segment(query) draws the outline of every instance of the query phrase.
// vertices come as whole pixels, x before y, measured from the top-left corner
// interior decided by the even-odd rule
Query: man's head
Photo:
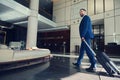
[[[80,8],[80,12],[79,12],[81,17],[84,17],[82,16],[86,15],[86,10],[82,8],[81,10]]]

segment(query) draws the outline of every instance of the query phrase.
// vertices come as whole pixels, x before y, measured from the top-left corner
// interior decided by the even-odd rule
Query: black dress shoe
[[[75,67],[79,67],[81,66],[77,63],[73,63],[73,65],[77,66]]]
[[[86,68],[86,71],[89,72],[96,72],[96,68]]]

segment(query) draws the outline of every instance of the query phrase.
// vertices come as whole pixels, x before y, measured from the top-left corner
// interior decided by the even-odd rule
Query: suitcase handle
[[[89,49],[94,55],[95,57],[96,55],[96,54],[86,41],[85,39],[83,40],[82,40],[86,45]]]

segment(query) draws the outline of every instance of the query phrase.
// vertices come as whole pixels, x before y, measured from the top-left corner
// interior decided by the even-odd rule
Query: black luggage
[[[90,50],[95,56],[98,62],[99,62],[109,75],[110,76],[114,76],[114,74],[116,74],[120,75],[120,71],[119,70],[114,63],[115,62],[112,62],[108,56],[107,57],[106,53],[102,52],[98,52],[97,55],[87,43],[85,40],[83,40],[86,45],[87,45]]]

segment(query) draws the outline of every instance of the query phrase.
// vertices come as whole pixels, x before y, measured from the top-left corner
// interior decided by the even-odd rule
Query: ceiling
[[[30,14],[30,9],[18,3],[13,0],[1,0],[0,3],[0,20],[8,22],[14,24],[25,27],[27,27],[28,21],[28,17]],[[52,29],[57,27],[56,23],[46,18],[39,14],[38,17],[38,30],[45,29]]]

